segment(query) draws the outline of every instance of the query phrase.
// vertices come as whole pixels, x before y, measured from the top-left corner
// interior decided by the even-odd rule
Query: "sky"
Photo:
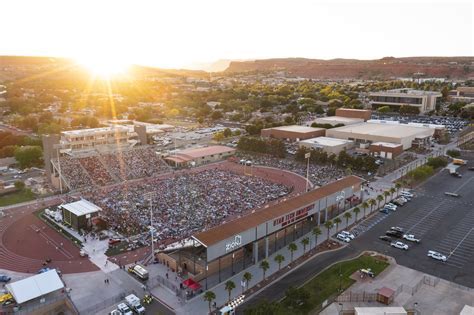
[[[115,0],[1,0],[0,28],[2,32],[0,42],[0,55],[33,55],[70,57],[89,62],[104,62],[131,63],[171,68],[181,68],[222,59],[253,59],[297,57],[329,59],[340,58],[375,59],[387,56],[401,57],[408,56],[474,56],[473,12],[474,6],[472,1],[402,0],[396,1],[340,1],[272,0],[135,0],[131,1]]]

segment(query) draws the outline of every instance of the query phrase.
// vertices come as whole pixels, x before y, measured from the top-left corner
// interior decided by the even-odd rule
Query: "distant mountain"
[[[26,78],[41,78],[54,76],[60,79],[61,75],[90,75],[73,60],[65,58],[47,57],[21,56],[0,56],[0,82],[15,80]],[[129,72],[131,78],[158,77],[174,77],[178,76],[185,77],[190,76],[204,78],[208,78],[208,73],[201,70],[173,69],[163,69],[145,66],[134,65],[130,67]]]
[[[404,58],[386,57],[381,59],[373,60],[341,59],[324,60],[318,59],[292,58],[271,59],[248,61],[232,61],[225,72],[230,73],[236,73],[260,71],[284,71],[291,75],[308,78],[321,79],[385,79],[397,77],[411,77],[415,75],[426,77],[465,78],[474,76],[474,57],[408,57]]]

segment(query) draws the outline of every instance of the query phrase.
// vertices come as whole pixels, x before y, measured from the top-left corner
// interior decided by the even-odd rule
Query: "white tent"
[[[67,204],[61,205],[61,207],[67,210],[77,216],[81,216],[94,213],[102,210],[101,208],[90,202],[84,199],[81,199],[81,200]]]
[[[46,272],[39,274],[14,282],[7,284],[6,288],[13,297],[18,304],[20,304],[28,301],[45,295],[58,290],[64,288],[64,285],[55,269],[53,269]]]

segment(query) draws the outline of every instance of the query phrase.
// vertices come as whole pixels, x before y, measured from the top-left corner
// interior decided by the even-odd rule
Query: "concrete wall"
[[[355,118],[364,119],[364,121],[371,119],[372,111],[370,110],[358,110],[342,108],[337,108],[335,114],[337,116],[345,117],[350,118]]]
[[[325,136],[327,130],[323,129],[317,129],[313,131],[307,132],[298,132],[281,130],[271,128],[267,129],[263,129],[261,132],[261,137],[267,137],[286,140],[294,141],[308,139],[317,137],[321,136]]]

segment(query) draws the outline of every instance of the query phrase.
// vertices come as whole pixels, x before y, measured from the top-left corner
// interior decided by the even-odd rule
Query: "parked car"
[[[391,237],[383,235],[384,236],[379,236],[379,238],[380,240],[388,242],[392,242],[393,240]]]
[[[474,171],[474,167],[468,167],[469,172],[470,171]]]
[[[339,240],[341,240],[341,241],[349,243],[350,242],[350,238],[346,236],[343,234],[339,234],[341,233],[337,234],[336,238]]]
[[[407,191],[402,191],[400,194],[403,196],[407,196],[411,198],[415,197],[413,196],[415,195]]]
[[[133,315],[133,313],[129,307],[124,303],[120,303],[117,307],[117,308],[120,312],[121,314],[126,315]]]
[[[404,233],[392,230],[386,231],[386,235],[391,237],[400,238],[404,235],[402,234]]]
[[[402,206],[407,202],[401,199],[402,198],[398,198],[392,201],[395,205],[400,206]]]
[[[378,211],[386,214],[390,213],[388,212],[391,211],[391,210],[387,208],[383,208]]]
[[[403,239],[405,239],[405,240],[417,243],[421,242],[420,241],[420,239],[418,239],[414,236],[416,235],[410,234],[405,234],[404,236],[403,234]]]
[[[384,206],[387,207],[391,208],[395,210],[398,208],[395,204],[391,203],[388,203]]]
[[[403,233],[404,231],[404,229],[400,227],[396,226],[392,227],[389,229]]]
[[[399,249],[408,250],[408,245],[405,244],[405,243],[398,241],[394,242],[393,242],[390,244],[391,246]]]
[[[451,176],[459,178],[462,178],[462,175],[461,174],[457,172],[452,172],[454,173],[450,173]]]
[[[2,282],[6,283],[10,281],[11,279],[12,278],[8,276],[3,274],[0,274],[0,282]]]
[[[396,211],[396,208],[386,206],[385,205],[383,209],[386,209],[390,211]]]
[[[427,256],[432,258],[438,260],[445,262],[447,259],[448,258],[444,255],[440,253],[435,251],[429,250]]]
[[[356,237],[351,233],[347,231],[343,230],[345,231],[341,231],[340,234],[344,235],[351,239],[352,240]]]

